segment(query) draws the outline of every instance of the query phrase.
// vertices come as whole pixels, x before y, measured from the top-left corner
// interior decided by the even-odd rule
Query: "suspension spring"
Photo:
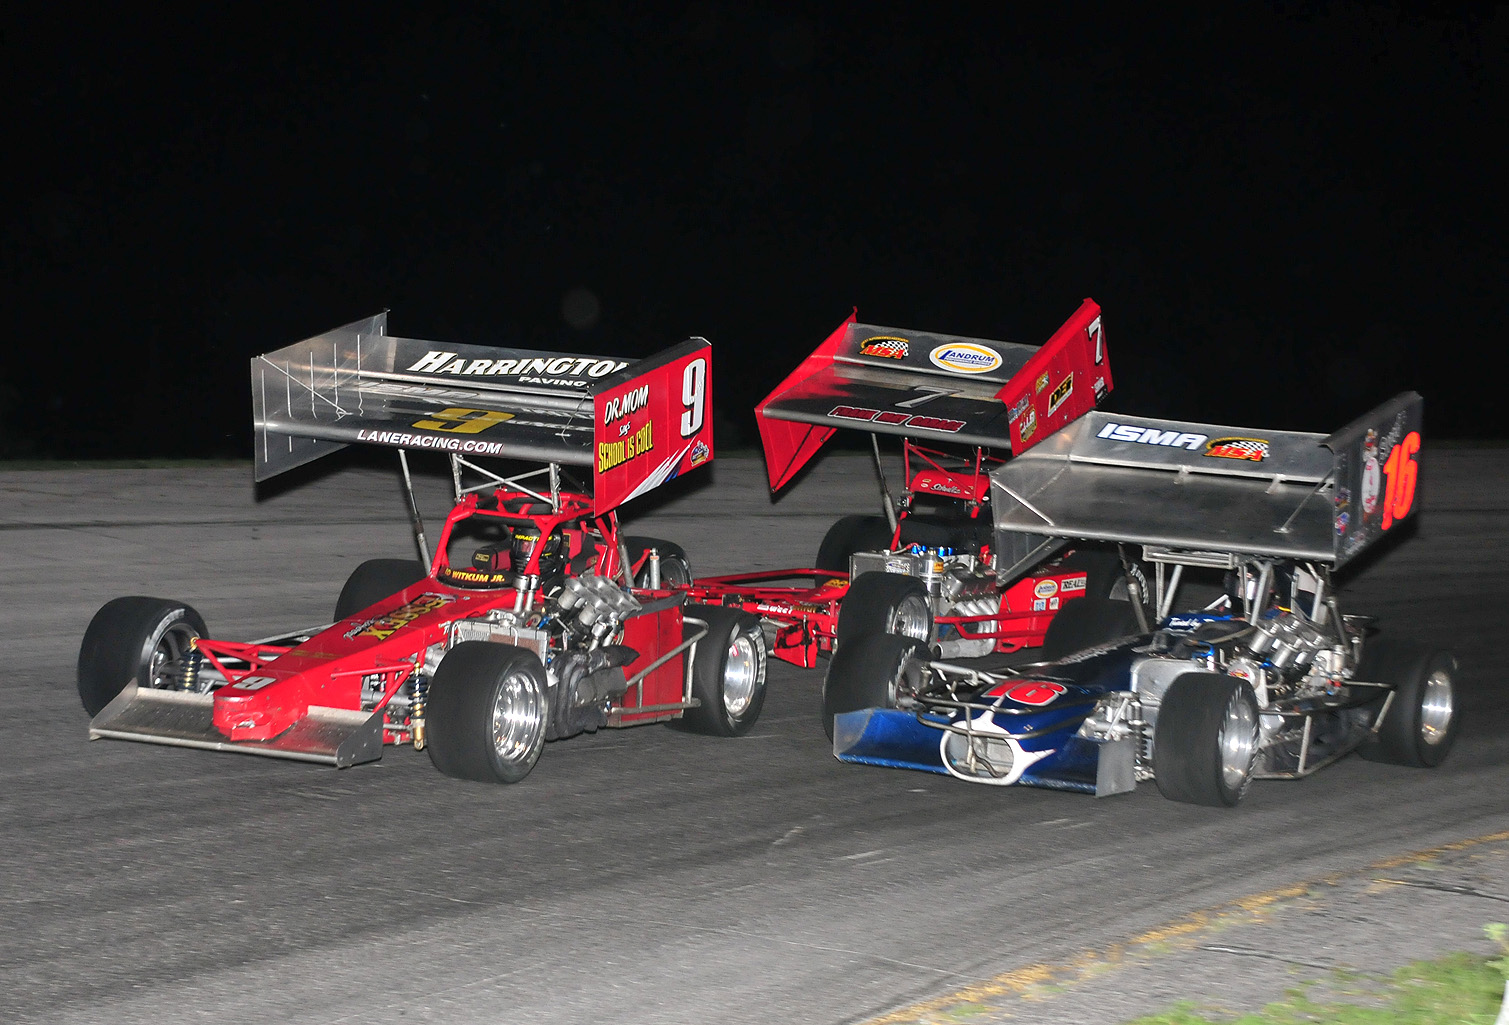
[[[416,673],[413,678],[413,689],[410,706],[410,720],[412,741],[415,750],[423,750],[426,744],[425,714],[428,683],[427,677],[421,673]]]
[[[180,676],[180,690],[187,692],[194,693],[198,691],[198,679],[203,659],[203,655],[198,649],[196,644],[191,639],[189,651],[184,657],[182,670]]]

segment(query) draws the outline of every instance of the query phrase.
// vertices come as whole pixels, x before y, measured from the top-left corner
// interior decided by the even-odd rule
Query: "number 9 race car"
[[[1138,545],[1155,571],[1156,621],[1139,624],[1128,605],[1083,598],[1067,607],[1048,629],[1049,661],[989,673],[936,659],[908,638],[876,633],[840,647],[828,672],[836,708],[833,751],[840,760],[925,770],[985,784],[1042,786],[1109,796],[1150,778],[1169,799],[1208,805],[1236,805],[1254,778],[1301,778],[1355,750],[1367,759],[1424,767],[1441,764],[1457,735],[1456,659],[1446,651],[1376,637],[1371,618],[1341,613],[1331,575],[1394,530],[1415,511],[1422,402],[1406,392],[1329,436],[1157,421],[1093,413],[992,473],[997,547],[1004,566],[1027,566],[1070,538]],[[1212,569],[1224,573],[1226,593],[1199,611],[1172,614],[1183,576]]]
[[[181,602],[145,597],[116,598],[101,608],[87,629],[78,658],[78,686],[94,738],[113,738],[305,760],[343,767],[380,758],[386,744],[411,743],[448,776],[517,783],[532,770],[546,741],[596,729],[680,719],[704,732],[731,737],[746,732],[760,715],[766,684],[766,647],[757,618],[737,610],[685,604],[685,595],[656,591],[660,562],[685,564],[681,549],[664,541],[620,536],[615,508],[713,457],[708,398],[710,345],[694,338],[641,361],[435,343],[387,336],[385,313],[252,360],[256,480],[263,480],[357,441],[397,448],[421,561],[378,559],[358,565],[340,593],[331,625],[248,642],[211,638],[198,612]],[[449,456],[456,501],[429,553],[405,452],[440,451]],[[586,467],[595,485],[591,495],[563,487],[573,467]],[[537,464],[535,469],[506,472],[477,463],[480,457]]]

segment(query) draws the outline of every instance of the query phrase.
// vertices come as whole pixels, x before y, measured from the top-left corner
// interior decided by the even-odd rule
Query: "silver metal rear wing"
[[[1406,391],[1330,435],[1157,420],[1091,412],[991,473],[998,570],[1013,578],[1070,540],[1094,540],[1184,551],[1288,559],[1340,567],[1377,542],[1415,511],[1423,399]]]

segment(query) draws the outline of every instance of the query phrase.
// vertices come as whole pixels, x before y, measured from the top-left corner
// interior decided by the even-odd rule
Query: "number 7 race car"
[[[1406,392],[1329,436],[1157,421],[1092,413],[992,474],[998,556],[1007,568],[1028,565],[1071,538],[1137,545],[1155,570],[1156,620],[1139,624],[1129,606],[1084,599],[1070,606],[1050,625],[1046,647],[1060,657],[1004,672],[986,672],[932,658],[912,640],[877,633],[843,645],[832,660],[828,679],[835,705],[834,754],[845,761],[920,769],[993,785],[1031,785],[1109,795],[1151,778],[1170,799],[1217,806],[1237,804],[1253,778],[1300,778],[1354,751],[1372,760],[1431,768],[1446,758],[1458,731],[1453,655],[1376,636],[1370,618],[1341,613],[1331,574],[1397,529],[1415,510],[1420,444],[1420,396]],[[1172,614],[1183,576],[1213,569],[1225,574],[1224,594],[1199,612]]]
[[[975,657],[1039,644],[1058,609],[1085,596],[1132,598],[1122,561],[1114,548],[1089,546],[1013,573],[998,573],[992,550],[988,472],[1098,405],[1112,386],[1099,305],[1088,299],[1043,347],[876,327],[847,319],[756,409],[772,490],[786,485],[840,427],[871,434],[885,516],[849,516],[836,521],[821,544],[813,567],[701,578],[683,589],[697,601],[737,607],[762,616],[774,656],[807,668],[851,637],[879,630],[920,640],[945,657]],[[899,504],[891,499],[880,462],[878,435],[901,437],[906,480]]]
[[[358,565],[338,596],[332,625],[249,642],[210,638],[199,614],[181,602],[145,597],[121,597],[102,606],[85,633],[78,661],[78,692],[92,717],[89,735],[346,765],[379,759],[386,744],[413,743],[446,775],[514,783],[530,773],[546,741],[601,728],[679,719],[707,733],[733,737],[748,730],[760,715],[766,684],[766,647],[757,618],[734,609],[688,605],[684,595],[657,591],[660,557],[685,560],[674,544],[620,535],[615,507],[713,458],[708,395],[710,346],[695,338],[641,361],[443,344],[387,336],[385,313],[252,360],[256,479],[262,480],[357,441],[397,448],[419,549],[426,561],[379,559]],[[405,454],[410,449],[444,452],[450,459],[456,499],[430,557]],[[506,474],[475,462],[483,457],[546,465]],[[585,467],[595,486],[591,495],[564,486],[575,467]]]

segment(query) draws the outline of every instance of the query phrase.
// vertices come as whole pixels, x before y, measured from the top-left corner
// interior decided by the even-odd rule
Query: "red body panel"
[[[612,725],[626,724],[671,718],[681,713],[672,709],[681,704],[685,693],[684,654],[678,654],[652,671],[643,680],[629,688],[610,719]],[[626,668],[630,677],[652,663],[664,653],[682,642],[682,613],[678,606],[633,617],[625,622],[623,643],[642,653],[640,659]]]
[[[622,386],[604,391],[594,397],[594,503],[599,515],[692,468],[708,463],[713,456],[710,349],[706,347],[640,374]]]
[[[997,395],[1009,411],[1012,453],[1020,454],[1093,408],[1113,387],[1098,304],[1087,298],[1081,306]]]
[[[770,399],[790,386],[811,376],[818,370],[830,365],[849,328],[857,319],[857,309],[756,407],[756,419],[765,454],[770,486],[773,492],[784,486],[835,432],[835,428],[770,419],[763,414]]]

